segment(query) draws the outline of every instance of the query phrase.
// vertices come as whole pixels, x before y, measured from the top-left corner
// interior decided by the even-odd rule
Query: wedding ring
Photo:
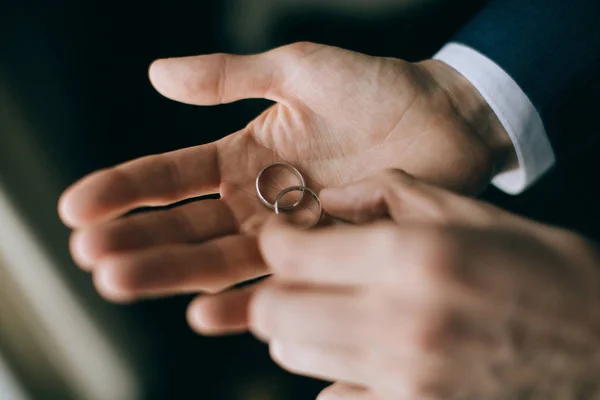
[[[290,164],[283,162],[274,162],[264,167],[257,175],[256,179],[255,184],[256,189],[259,200],[266,206],[271,209],[276,211],[280,210],[284,211],[291,210],[298,206],[302,201],[304,194],[304,190],[296,202],[292,204],[284,206],[280,206],[276,203],[272,203],[268,201],[262,193],[260,187],[260,180],[265,171],[271,168],[281,166],[290,169],[296,176],[300,182],[300,186],[292,186],[295,187],[305,187],[306,183],[304,178],[300,171]]]
[[[319,197],[317,193],[313,190],[307,187],[303,186],[291,186],[281,191],[277,196],[274,203],[274,210],[276,214],[279,214],[284,208],[279,206],[279,203],[284,196],[289,193],[294,191],[298,191],[302,192],[302,195],[306,192],[310,193],[316,201],[319,208],[318,218],[311,224],[306,226],[306,228],[311,228],[317,226],[321,220],[323,216],[323,210],[321,202]],[[299,203],[302,199],[302,197],[298,201]]]

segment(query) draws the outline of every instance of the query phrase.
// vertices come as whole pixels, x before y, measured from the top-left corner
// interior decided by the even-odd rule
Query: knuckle
[[[374,224],[370,239],[372,248],[377,250],[376,253],[382,255],[381,259],[393,259],[400,254],[398,248],[401,239],[400,234],[393,223],[389,222],[382,222],[380,223]]]
[[[454,320],[453,313],[449,307],[445,306],[439,306],[437,310],[428,312],[425,317],[420,318],[416,324],[412,340],[415,347],[421,352],[427,354],[442,354],[446,349],[446,345],[452,334]]]
[[[223,99],[223,92],[227,71],[227,66],[228,60],[233,56],[223,53],[218,53],[204,57],[199,63],[198,68],[187,70],[180,75],[184,92],[184,97],[188,102],[201,101],[215,102],[220,103]]]
[[[223,54],[219,54],[219,65],[217,77],[214,84],[216,86],[213,88],[216,97],[214,101],[218,104],[222,104],[229,100],[225,98],[226,90],[226,84],[228,80],[228,69],[229,61],[232,56],[227,55]]]
[[[295,53],[301,55],[312,52],[316,48],[321,47],[322,46],[309,41],[300,41],[281,47],[291,53]]]
[[[380,298],[372,302],[369,308],[368,316],[365,320],[365,326],[361,335],[366,341],[379,344],[386,348],[402,348],[415,353],[419,356],[427,357],[432,354],[442,354],[449,349],[449,344],[457,337],[455,332],[457,309],[449,299],[441,298],[429,303],[425,302],[422,306],[412,307],[407,307],[406,301],[392,296],[379,296]],[[399,343],[399,338],[402,338],[402,344]]]
[[[165,185],[165,189],[164,193],[170,193],[170,198],[166,200],[176,200],[185,195],[183,192],[185,188],[183,182],[183,178],[180,165],[174,158],[168,157],[165,155],[155,156],[160,157],[162,168],[163,184]]]
[[[441,227],[435,227],[424,233],[421,241],[422,245],[419,252],[418,259],[418,267],[422,269],[424,276],[431,284],[438,285],[442,285],[450,283],[458,278],[458,274],[462,261],[462,249],[459,241],[453,233],[453,230]]]
[[[274,50],[275,54],[279,57],[282,57],[284,62],[295,62],[311,54],[324,47],[323,45],[322,45],[307,41],[300,41],[280,47]]]
[[[131,176],[127,169],[128,164],[126,163],[110,169],[108,169],[98,172],[96,176],[98,181],[98,186],[112,189],[111,193],[107,191],[106,196],[113,196],[117,193],[121,196],[127,198],[136,198],[140,196],[140,189],[139,187]]]
[[[186,238],[191,241],[200,236],[194,222],[192,213],[193,209],[198,205],[193,203],[188,205],[172,209],[167,215],[172,218],[172,223],[182,234]],[[211,219],[213,215],[208,215],[203,222],[204,222],[205,226],[213,226],[216,224]],[[143,232],[145,230],[139,230]]]

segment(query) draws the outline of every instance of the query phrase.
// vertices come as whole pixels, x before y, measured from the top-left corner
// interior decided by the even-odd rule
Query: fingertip
[[[101,205],[106,202],[110,208],[115,203],[119,201],[119,190],[115,189],[119,186],[120,182],[116,181],[114,176],[107,176],[104,170],[99,170],[86,176],[65,190],[59,199],[58,204],[58,212],[61,219],[69,228],[77,228],[82,227],[92,222],[103,216],[104,209]]]
[[[218,333],[214,326],[214,321],[210,318],[210,314],[207,312],[205,298],[201,297],[198,297],[191,302],[187,308],[186,313],[186,320],[193,331],[201,335],[213,335]]]
[[[156,59],[149,65],[148,70],[148,77],[153,87],[162,94],[160,90],[160,86],[162,79],[165,75],[165,66],[168,61],[165,59]]]
[[[96,289],[101,296],[109,301],[117,303],[130,303],[136,298],[132,291],[127,289],[127,284],[125,282],[117,264],[111,261],[105,261],[98,265],[93,274],[93,282]]]
[[[190,56],[188,57],[178,57],[158,59],[152,62],[149,67],[148,73],[150,82],[157,92],[169,99],[187,104],[206,105],[215,103],[215,91],[218,90],[218,66],[221,64],[213,62],[215,57],[207,56]]]
[[[89,233],[85,231],[73,231],[70,236],[69,245],[71,254],[76,264],[84,270],[89,271],[91,270],[96,259],[94,252],[93,242],[90,237]]]
[[[161,58],[160,58],[153,60],[148,66],[148,74],[149,78],[152,78],[153,70],[155,70],[155,68],[158,68],[160,63],[163,59]]]
[[[186,315],[188,323],[193,330],[198,333],[204,335],[211,335],[234,334],[248,331],[248,305],[251,295],[257,286],[249,286],[244,288],[234,290],[213,295],[203,295],[196,298],[189,304]]]
[[[59,198],[57,205],[57,211],[60,219],[67,227],[71,228],[75,228],[77,225],[77,220],[71,198],[71,188],[68,188]]]

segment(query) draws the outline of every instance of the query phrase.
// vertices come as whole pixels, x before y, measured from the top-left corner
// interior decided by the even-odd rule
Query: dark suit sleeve
[[[600,0],[491,0],[458,34],[453,41],[467,45],[490,58],[513,78],[527,95],[540,114],[557,159],[558,164],[568,156],[600,139],[600,29]]]

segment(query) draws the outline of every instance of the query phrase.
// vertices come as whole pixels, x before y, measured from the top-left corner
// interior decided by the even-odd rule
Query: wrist
[[[507,132],[493,110],[470,81],[457,71],[442,61],[438,60],[426,60],[418,63],[431,77],[446,94],[459,115],[487,146],[493,158],[494,172],[498,173],[518,168],[518,160],[514,146]]]

